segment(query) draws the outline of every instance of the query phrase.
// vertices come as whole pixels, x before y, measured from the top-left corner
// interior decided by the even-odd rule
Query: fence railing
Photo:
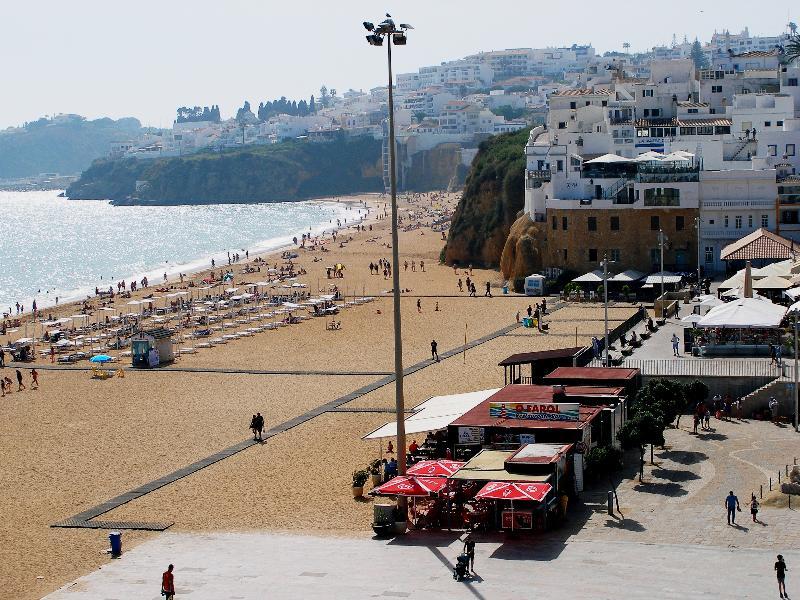
[[[682,359],[678,360],[668,359],[634,359],[626,358],[621,365],[627,368],[638,368],[644,376],[653,376],[721,377],[780,377],[783,370],[768,361],[748,360],[691,360]]]

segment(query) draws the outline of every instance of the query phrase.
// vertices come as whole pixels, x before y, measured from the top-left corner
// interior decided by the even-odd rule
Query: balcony
[[[765,207],[774,208],[775,204],[775,200],[704,200],[700,202],[702,208],[712,209],[735,208],[761,208]]]
[[[643,204],[646,207],[680,207],[680,201],[679,197],[668,195],[655,195],[651,197],[645,197]]]
[[[778,196],[778,201],[781,206],[788,205],[800,205],[800,194],[783,194]]]
[[[735,240],[740,238],[751,231],[745,231],[741,229],[729,228],[719,228],[709,229],[701,228],[700,235],[701,239],[726,239]]]
[[[547,169],[548,170],[527,170],[527,179],[542,182],[549,182],[551,179],[551,170]]]
[[[639,183],[662,183],[685,182],[699,182],[699,166],[687,167],[665,167],[659,166],[651,167],[640,165],[637,171],[636,180]]]

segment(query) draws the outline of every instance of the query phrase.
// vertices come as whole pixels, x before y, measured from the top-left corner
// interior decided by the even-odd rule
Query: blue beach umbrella
[[[101,355],[96,355],[91,358],[90,357],[90,362],[95,363],[104,363],[113,360],[111,356],[103,354],[99,354]]]

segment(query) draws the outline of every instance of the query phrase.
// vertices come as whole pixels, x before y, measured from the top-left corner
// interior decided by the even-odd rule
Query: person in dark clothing
[[[492,297],[491,290],[491,286],[490,282],[487,281],[485,285],[485,289],[486,289],[485,293],[485,297]]]
[[[777,555],[777,560],[774,566],[778,582],[779,592],[781,598],[788,598],[785,587],[785,573],[788,569],[782,555]]]
[[[23,391],[21,390],[26,389],[26,387],[23,383],[23,377],[22,373],[18,368],[16,371],[16,376],[18,383],[18,391]]]
[[[737,510],[742,511],[737,497],[734,494],[731,490],[726,498],[724,503],[727,510],[727,525],[735,525],[735,516]]]
[[[432,359],[437,361],[438,362],[439,362],[438,347],[436,340],[432,340],[431,343],[431,353]]]
[[[263,441],[262,435],[264,424],[264,420],[263,416],[257,413],[255,417],[255,429],[254,433],[256,433],[258,441]]]
[[[5,366],[5,352],[0,346],[0,368],[4,368]]]
[[[541,314],[543,315],[547,315],[547,305],[546,298],[544,298],[542,299],[541,308]]]
[[[253,432],[254,438],[252,439],[256,440],[257,439],[256,428],[256,415],[253,415],[251,419],[250,426],[251,431]]]
[[[533,309],[531,305],[529,305],[527,309],[527,313],[528,317],[532,317]]]
[[[464,553],[466,553],[469,559],[469,565],[470,571],[474,574],[475,543],[474,539],[471,532],[467,534],[467,535],[464,541]]]

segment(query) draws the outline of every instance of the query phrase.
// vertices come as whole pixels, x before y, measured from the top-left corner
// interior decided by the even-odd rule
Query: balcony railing
[[[738,208],[761,207],[774,207],[776,201],[772,200],[702,200],[701,204],[702,208]]]
[[[657,183],[680,182],[699,182],[699,166],[689,167],[654,167],[640,166],[637,171],[636,177],[636,181],[640,183]]]
[[[800,204],[800,194],[784,194],[778,196],[778,200],[780,205],[793,205]]]
[[[539,181],[546,182],[551,180],[551,170],[547,169],[548,170],[527,170],[527,178],[530,179]]]
[[[680,207],[680,197],[662,195],[660,196],[655,196],[648,198],[646,197],[643,202],[644,206],[649,207]]]

